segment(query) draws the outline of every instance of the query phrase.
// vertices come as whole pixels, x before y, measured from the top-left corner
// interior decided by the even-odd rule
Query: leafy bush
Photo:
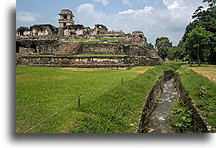
[[[175,131],[178,132],[185,133],[189,133],[193,131],[192,116],[192,111],[189,110],[182,101],[179,101],[177,105],[171,110],[171,124]]]

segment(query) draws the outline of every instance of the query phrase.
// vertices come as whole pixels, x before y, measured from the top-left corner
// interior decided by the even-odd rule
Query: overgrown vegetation
[[[188,107],[187,108],[181,99],[177,104],[171,111],[171,126],[172,126],[174,131],[178,133],[192,133],[193,131],[192,115],[192,111],[189,110]]]

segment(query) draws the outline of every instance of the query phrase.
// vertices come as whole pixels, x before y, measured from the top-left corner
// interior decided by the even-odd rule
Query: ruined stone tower
[[[74,16],[72,13],[72,11],[68,9],[64,9],[60,11],[62,12],[59,13],[60,17],[59,22],[59,26],[60,28],[64,28],[65,26],[69,26],[74,24],[73,18]]]

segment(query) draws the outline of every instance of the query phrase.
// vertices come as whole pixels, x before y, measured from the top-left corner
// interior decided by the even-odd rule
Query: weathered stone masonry
[[[16,40],[16,53],[24,55],[35,54],[44,54],[42,55],[47,54],[47,55],[51,54],[54,54],[54,50],[52,49],[57,49],[59,47],[60,43],[60,41],[56,40],[35,40],[27,39],[24,39],[20,40]]]
[[[120,69],[128,69],[132,67],[137,65],[141,66],[150,65],[159,65],[163,62],[159,56],[153,51],[146,47],[147,40],[144,35],[143,31],[135,31],[130,34],[126,34],[122,31],[109,31],[105,25],[100,24],[96,24],[94,28],[86,27],[80,24],[75,24],[73,17],[75,17],[71,11],[67,9],[63,9],[59,14],[60,15],[59,22],[59,27],[56,27],[49,24],[35,25],[29,27],[21,27],[17,29],[16,51],[17,55],[17,65],[44,66],[59,66],[82,67],[92,67]],[[94,43],[70,42],[70,38],[71,40],[90,39],[101,39],[99,43]],[[80,54],[92,54],[115,55],[115,56],[107,56],[103,57],[99,56],[91,57],[83,57],[73,56]],[[107,38],[112,38],[112,40],[103,40]],[[111,41],[116,38],[118,40]],[[120,56],[116,56],[117,55],[122,55]]]
[[[39,66],[58,67],[70,67],[95,68],[119,69],[129,69],[133,66],[152,66],[156,64],[161,64],[156,62],[159,60],[156,58],[151,58],[151,59],[141,56],[20,56],[22,57],[17,56],[17,65]]]
[[[136,56],[155,57],[160,58],[156,53],[145,46],[135,45],[114,44],[96,43],[88,43],[68,42],[64,42],[57,40],[36,40],[26,39],[24,40],[20,39],[22,40],[17,40],[16,43],[17,48],[16,53],[22,54],[25,55],[33,54],[42,55],[67,55],[88,54],[114,54],[125,55]]]
[[[62,42],[58,40],[17,40],[17,65],[43,66],[64,66],[69,67],[67,66],[74,67],[104,67],[102,68],[109,67],[107,68],[113,67],[128,67],[127,70],[133,66],[141,66],[160,65],[163,61],[156,54],[144,46],[132,45],[128,45],[126,46],[122,44],[105,44],[97,43],[93,44],[89,43]],[[81,54],[102,54],[106,55],[106,54],[110,55],[114,54],[120,56],[89,56],[85,57],[81,56],[75,56]],[[120,68],[113,68],[116,69]],[[120,69],[126,69],[122,68]]]
[[[75,67],[90,68],[94,67],[95,68],[117,69],[127,69],[133,66],[134,66],[131,62],[131,58],[127,56],[104,56],[99,57],[93,56],[85,56],[87,57],[81,56],[68,56],[70,57],[64,56],[54,56],[50,57],[44,56],[46,57],[38,56],[23,56],[20,61],[19,57],[17,60],[19,65],[39,66],[57,67],[55,66],[62,67]]]

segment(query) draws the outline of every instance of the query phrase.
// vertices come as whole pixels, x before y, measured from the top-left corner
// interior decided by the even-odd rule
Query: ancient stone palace
[[[122,31],[111,31],[104,25],[100,24],[96,24],[94,28],[86,27],[81,24],[75,24],[74,19],[73,21],[74,16],[71,10],[65,9],[59,12],[59,25],[60,26],[56,27],[50,24],[46,24],[34,25],[30,27],[26,27],[22,26],[17,29],[16,36],[16,59],[17,65],[42,66],[53,66],[76,67],[92,67],[114,69],[128,69],[134,66],[157,65],[162,64],[162,60],[155,52],[151,50],[146,46],[147,40],[142,31],[136,31],[127,34]]]

